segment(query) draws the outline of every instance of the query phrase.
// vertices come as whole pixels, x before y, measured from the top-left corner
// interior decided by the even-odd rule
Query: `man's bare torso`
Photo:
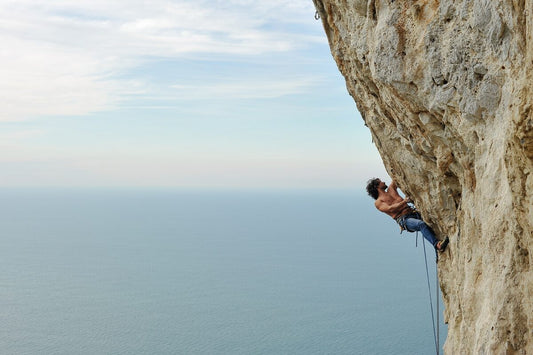
[[[387,190],[384,183],[381,184],[378,190],[379,194],[378,198],[375,203],[376,208],[382,212],[383,212],[395,219],[399,217],[412,211],[412,208],[407,204],[411,200],[408,198],[403,198],[398,194],[396,185],[393,181]]]

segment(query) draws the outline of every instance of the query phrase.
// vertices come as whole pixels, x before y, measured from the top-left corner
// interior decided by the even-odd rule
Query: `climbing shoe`
[[[444,252],[449,242],[449,238],[448,237],[444,237],[446,238],[442,241],[440,241],[437,243],[435,248],[440,252]]]

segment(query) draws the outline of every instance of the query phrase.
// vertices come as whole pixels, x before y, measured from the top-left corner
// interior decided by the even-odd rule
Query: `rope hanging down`
[[[434,339],[436,354],[439,355],[440,351],[440,336],[439,313],[439,290],[438,271],[437,267],[438,259],[438,253],[436,250],[436,267],[435,265],[436,276],[436,323],[434,314],[429,275],[427,257],[426,250],[424,241],[422,241],[424,253],[427,280],[428,290],[431,312],[433,329]],[[418,231],[416,234],[416,239],[418,239]]]

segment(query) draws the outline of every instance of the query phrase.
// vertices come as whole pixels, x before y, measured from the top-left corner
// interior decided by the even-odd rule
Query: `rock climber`
[[[403,198],[399,195],[395,181],[392,181],[389,187],[382,181],[378,178],[374,178],[368,181],[366,189],[369,195],[376,200],[375,205],[378,210],[392,217],[400,226],[402,230],[406,230],[410,232],[420,231],[425,239],[431,243],[437,251],[442,252],[445,250],[449,241],[448,237],[441,241],[436,238],[433,231],[422,219],[419,213],[408,204],[412,202],[409,197]]]

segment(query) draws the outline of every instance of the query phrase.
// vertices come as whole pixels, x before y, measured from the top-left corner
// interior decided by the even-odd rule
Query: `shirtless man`
[[[408,205],[411,201],[409,197],[403,198],[398,194],[396,182],[392,181],[389,187],[377,177],[368,181],[367,187],[367,191],[370,196],[375,199],[375,206],[378,210],[387,214],[397,221],[401,228],[410,232],[421,231],[424,238],[432,244],[437,251],[444,252],[449,241],[448,236],[442,241],[437,240],[433,231],[421,218],[420,214]]]

